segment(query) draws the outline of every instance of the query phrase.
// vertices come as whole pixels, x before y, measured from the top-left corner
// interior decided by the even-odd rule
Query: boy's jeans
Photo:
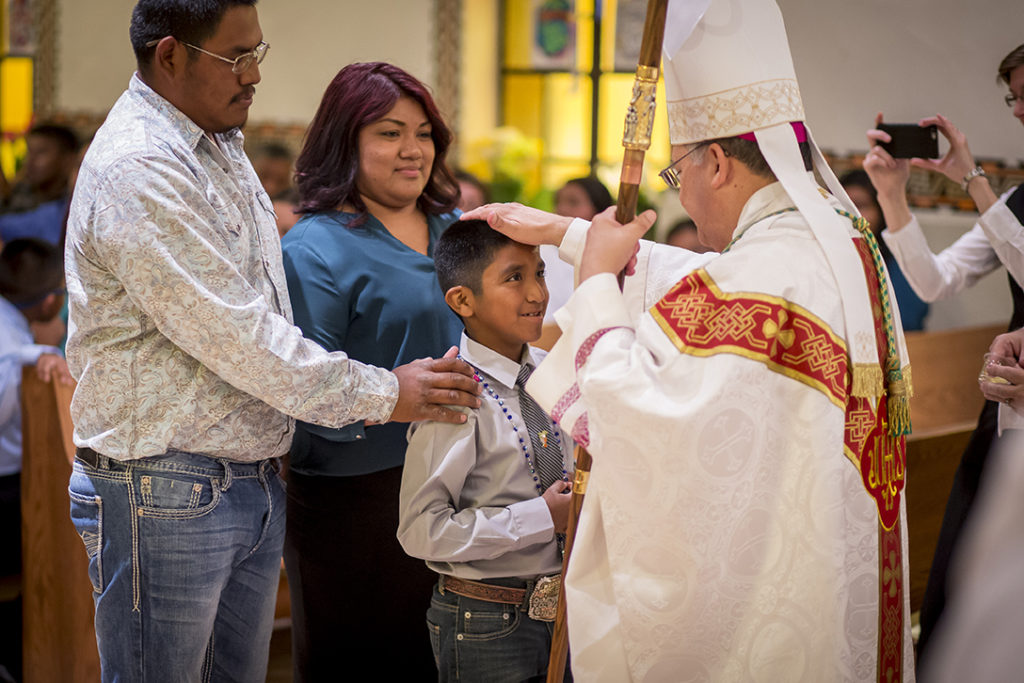
[[[94,458],[96,467],[77,457],[69,485],[72,520],[86,547],[96,609],[95,625],[104,681],[264,681],[285,532],[285,493],[273,460],[239,464],[188,453],[170,452],[163,456],[123,463],[100,456]]]
[[[529,618],[526,606],[483,601],[455,594],[449,591],[443,593],[435,586],[427,616],[427,624],[439,672],[439,682],[502,683],[545,680],[554,624]],[[523,589],[527,582],[517,579],[491,579],[487,583]],[[567,661],[564,682],[572,683],[572,675]]]

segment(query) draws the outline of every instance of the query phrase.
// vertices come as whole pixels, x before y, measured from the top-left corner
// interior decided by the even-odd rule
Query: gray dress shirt
[[[432,422],[415,423],[411,426],[400,496],[399,540],[409,555],[425,559],[429,567],[437,572],[471,580],[514,577],[527,578],[557,573],[561,568],[561,559],[550,514],[529,472],[518,434],[530,443],[521,415],[515,382],[521,365],[468,338],[463,332],[460,348],[462,357],[480,371],[480,375],[505,405],[513,419],[509,420],[495,399],[485,392],[478,410],[465,409],[469,420],[461,425]],[[572,441],[561,435],[564,465],[572,477]],[[536,368],[546,352],[528,346],[522,360],[529,360]]]

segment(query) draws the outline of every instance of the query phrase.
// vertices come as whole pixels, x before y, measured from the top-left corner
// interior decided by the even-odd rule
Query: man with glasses
[[[589,447],[594,461],[565,583],[574,677],[578,680],[913,680],[903,492],[909,380],[899,319],[871,233],[816,148],[804,116],[780,11],[767,0],[711,0],[679,4],[679,10],[697,12],[688,24],[670,11],[663,59],[673,163],[662,173],[697,226],[701,242],[721,253],[710,255],[636,242],[654,222],[651,211],[620,227],[610,210],[587,224],[549,219],[516,207],[486,206],[463,216],[484,219],[519,242],[559,242],[562,257],[576,264],[579,286],[557,317],[563,333],[526,388],[575,440]],[[830,191],[818,187],[808,172],[811,158]],[[625,267],[635,272],[619,291],[616,274]]]
[[[104,680],[264,680],[284,536],[284,496],[277,462],[290,448],[295,418],[336,428],[358,420],[466,419],[440,403],[477,406],[477,389],[468,366],[453,358],[419,361],[388,371],[359,363],[307,341],[293,324],[272,207],[244,151],[239,127],[245,124],[267,50],[253,0],[138,0],[129,30],[139,69],[99,130],[82,165],[71,208],[66,253],[70,313],[69,365],[79,381],[72,405],[77,456],[70,484],[71,515],[87,551],[96,607],[96,630]]]

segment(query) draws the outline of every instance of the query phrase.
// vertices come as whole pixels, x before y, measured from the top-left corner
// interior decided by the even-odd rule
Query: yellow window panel
[[[545,154],[546,158],[581,160],[588,161],[590,153],[591,121],[590,115],[592,94],[590,77],[567,74],[549,74],[544,77],[544,109],[541,120],[542,126],[541,136],[545,143]]]
[[[590,175],[590,169],[589,165],[586,161],[574,162],[549,161],[544,165],[543,174],[543,185],[547,188],[551,188],[551,200],[553,209],[553,193],[567,181],[574,178],[583,177]],[[609,186],[610,191],[614,191],[613,187]]]
[[[541,119],[542,115],[543,89],[543,76],[539,74],[512,74],[504,76],[503,91],[503,106],[502,117],[503,125],[514,127],[527,136],[540,137],[542,133]]]
[[[601,108],[599,112],[598,156],[601,162],[620,163],[622,158],[622,138],[626,109],[632,94],[634,74],[607,73],[602,75],[600,83],[600,96]],[[669,139],[664,86],[660,79],[656,95],[657,105],[651,146],[645,157],[647,163],[660,169],[669,163],[670,146]]]
[[[0,60],[0,132],[8,135],[25,133],[31,125],[33,96],[33,59],[26,57],[10,57]]]
[[[5,138],[0,140],[0,164],[6,177],[9,181],[13,179],[27,152],[27,144],[24,137],[19,137],[11,139]]]
[[[531,53],[532,35],[532,23],[531,13],[533,4],[532,0],[508,0],[505,4],[504,31],[504,41],[505,47],[504,64],[505,68],[520,69],[532,69]]]

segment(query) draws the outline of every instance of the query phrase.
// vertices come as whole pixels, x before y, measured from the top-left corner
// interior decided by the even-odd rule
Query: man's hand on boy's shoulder
[[[480,386],[473,378],[473,370],[468,364],[456,357],[458,349],[454,346],[440,359],[419,359],[393,369],[399,383],[399,397],[389,421],[396,422],[408,422],[418,420],[436,420],[458,424],[466,422],[466,415],[452,407],[459,406],[475,408],[480,405]]]
[[[552,484],[542,495],[551,515],[555,531],[559,533],[565,533],[567,528],[571,497],[571,487],[568,481],[559,480]]]

